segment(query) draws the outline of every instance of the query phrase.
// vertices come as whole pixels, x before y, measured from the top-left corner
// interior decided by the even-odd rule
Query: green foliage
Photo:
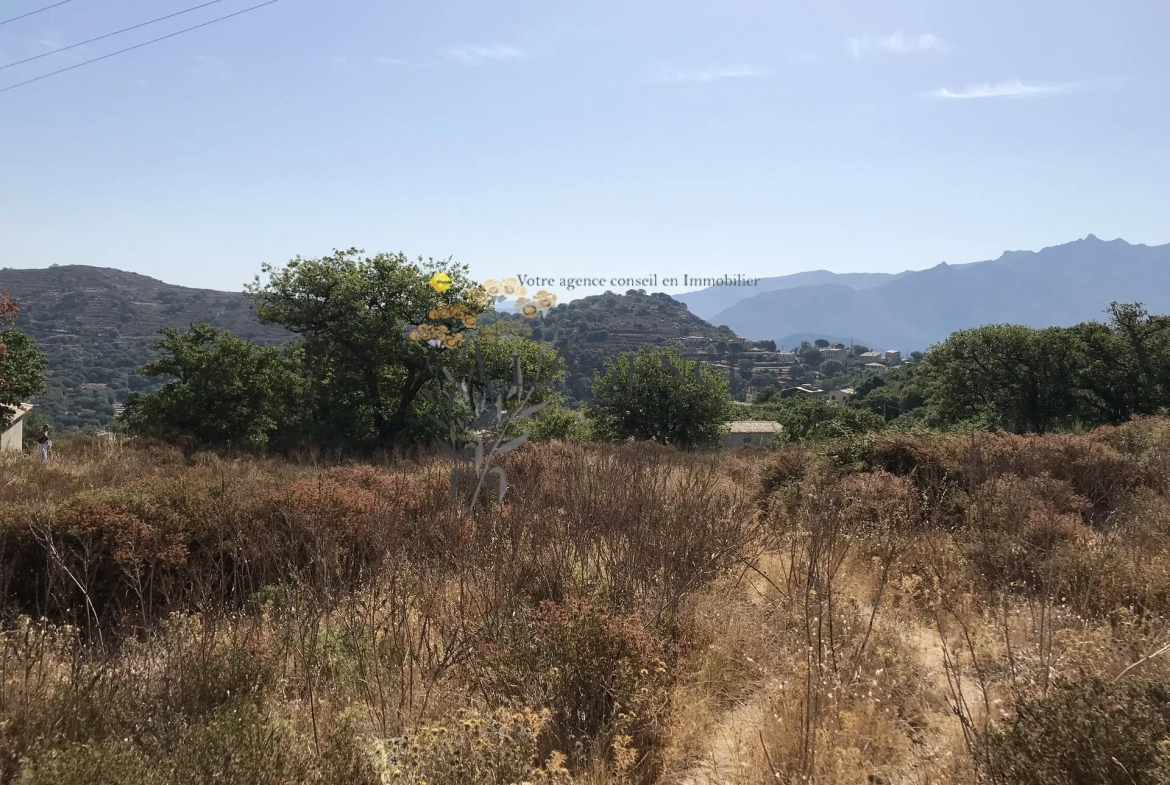
[[[529,427],[529,441],[540,443],[554,441],[581,443],[589,441],[592,435],[589,423],[581,411],[568,408],[559,398],[555,398],[531,419]]]
[[[158,357],[153,347],[161,327],[185,327],[199,321],[229,330],[244,339],[264,344],[282,344],[292,337],[280,327],[259,325],[241,293],[190,289],[166,284],[142,275],[110,269],[71,265],[48,268],[4,271],[4,284],[21,299],[20,330],[37,341],[48,357],[45,391],[32,400],[58,433],[109,427],[115,418],[115,403],[125,403],[133,392],[152,392],[161,382],[142,378],[136,369]]]
[[[1164,683],[1147,680],[1112,684],[1095,678],[1081,682],[1057,681],[1045,697],[1020,703],[1009,729],[986,734],[982,747],[991,781],[1016,785],[1153,785],[1170,781],[1170,750],[1165,739],[1170,738],[1170,691]]]
[[[1135,416],[1156,414],[1170,404],[1170,317],[1149,315],[1139,304],[1113,303],[1107,311],[1111,317],[1108,325],[1092,322],[1079,324],[1067,330],[1075,357],[1073,383],[1080,404],[1079,419],[1089,423],[1121,423]]]
[[[857,386],[853,405],[879,416],[887,422],[913,414],[915,419],[921,418],[926,412],[920,411],[926,402],[920,390],[917,366],[910,365],[900,367],[884,373],[871,376]]]
[[[518,358],[524,378],[540,378],[542,384],[533,394],[530,403],[534,405],[551,399],[555,390],[564,384],[566,374],[564,361],[551,344],[534,340],[523,335],[510,333],[505,330],[508,322],[497,322],[489,326],[479,328],[471,340],[467,341],[453,360],[452,371],[458,376],[467,376],[477,362],[482,363],[484,378],[498,386],[505,386],[513,380],[513,357]]]
[[[13,415],[9,407],[22,403],[28,398],[45,391],[45,369],[48,359],[31,338],[10,327],[0,331],[0,428],[7,426]],[[0,325],[10,325],[15,322],[19,312],[19,305],[9,299],[8,292],[0,292]]]
[[[547,340],[555,333],[565,364],[565,381],[554,389],[571,401],[586,402],[591,398],[592,383],[604,370],[605,364],[623,352],[634,351],[649,343],[669,345],[692,336],[705,338],[703,346],[688,348],[701,353],[712,349],[721,354],[735,335],[729,328],[713,326],[691,313],[684,304],[663,293],[648,294],[639,290],[629,290],[623,295],[610,292],[559,304],[542,317],[532,328],[532,338]],[[518,315],[501,314],[499,319],[514,324],[522,320]]]
[[[47,357],[32,338],[11,327],[0,331],[0,403],[11,407],[45,391],[45,372]],[[0,405],[0,427],[6,426],[11,418],[11,411]]]
[[[845,371],[845,367],[843,363],[837,360],[829,360],[821,363],[819,371],[827,377],[837,376]]]
[[[928,387],[931,412],[935,419],[947,424],[969,421],[981,421],[1015,432],[1047,432],[1067,421],[1076,403],[1069,382],[1072,375],[1072,357],[1067,334],[1059,328],[1039,330],[1017,325],[992,325],[956,332],[942,344],[932,348],[923,361],[922,371]]]
[[[262,347],[243,340],[229,332],[198,323],[184,334],[173,328],[161,329],[162,339],[155,345],[164,355],[140,369],[144,376],[175,377],[157,392],[133,395],[122,418],[131,431],[163,436],[191,436],[207,444],[264,445],[279,433],[287,439],[295,430],[303,410],[303,384],[290,357],[274,347]]]
[[[589,411],[596,433],[603,438],[652,440],[688,448],[717,444],[721,437],[723,425],[732,419],[732,405],[726,377],[704,364],[688,361],[675,349],[653,349],[646,347],[635,353],[624,353],[606,364],[604,376],[592,385],[593,400]]]
[[[776,443],[803,441],[813,439],[843,437],[880,430],[884,421],[876,415],[835,402],[818,400],[800,396],[778,400],[774,399],[764,404],[745,407],[745,419],[776,421],[783,426],[782,438]]]
[[[921,366],[922,391],[927,397],[931,421],[943,425],[973,423],[1018,432],[1041,432],[1076,426],[1123,422],[1136,415],[1158,413],[1170,405],[1170,318],[1150,315],[1138,304],[1113,304],[1110,308],[1111,324],[1083,323],[1070,328],[1034,329],[1016,325],[995,325],[959,331],[927,353]]]
[[[435,352],[425,342],[410,339],[410,327],[425,320],[429,312],[441,303],[465,305],[473,315],[484,309],[472,300],[472,289],[465,266],[432,259],[411,263],[404,254],[379,254],[370,258],[353,248],[316,259],[296,258],[281,270],[266,264],[262,269],[269,279],[263,284],[259,276],[246,289],[262,322],[279,324],[302,338],[301,356],[306,375],[315,382],[314,396],[324,423],[332,434],[352,441],[382,443],[408,443],[418,437],[419,416],[412,406],[430,377],[426,358],[441,365],[448,362],[447,355]],[[427,284],[434,273],[442,271],[451,277],[453,284],[442,296]]]
[[[777,393],[777,388],[773,385],[767,385],[758,391],[754,398],[754,403],[759,404],[763,404],[773,400]]]

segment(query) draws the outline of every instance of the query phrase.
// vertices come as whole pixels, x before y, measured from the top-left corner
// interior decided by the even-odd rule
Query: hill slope
[[[866,337],[880,348],[923,349],[946,338],[953,331],[984,324],[1015,323],[1038,327],[1068,325],[1099,318],[1111,301],[1141,301],[1153,312],[1170,313],[1170,244],[1158,246],[1132,245],[1120,239],[1107,242],[1090,235],[1081,240],[1035,252],[1006,252],[996,260],[959,265],[941,264],[927,270],[907,272],[882,285],[861,289],[838,283],[824,283],[764,292],[745,299],[716,314],[711,321],[728,325],[741,335],[754,340],[773,339],[799,332],[825,332]]]
[[[146,276],[112,269],[72,265],[37,269],[0,269],[0,290],[7,290],[22,306],[17,328],[35,338],[49,357],[48,393],[37,400],[37,410],[60,430],[108,425],[113,419],[115,403],[124,402],[130,391],[149,388],[150,382],[138,376],[135,370],[154,356],[152,345],[161,326],[183,327],[201,321],[232,330],[243,337],[260,342],[277,342],[289,336],[282,328],[259,325],[241,293],[187,288],[171,285]]]
[[[677,295],[673,298],[686,304],[695,315],[718,324],[718,315],[742,300],[770,291],[825,284],[839,284],[855,289],[866,289],[886,284],[909,273],[836,273],[824,270],[815,270],[782,276],[760,279],[756,286],[748,287],[741,286],[715,287]]]
[[[691,313],[686,305],[663,293],[647,294],[632,290],[624,295],[610,293],[587,297],[560,304],[547,314],[533,330],[533,338],[548,340],[555,334],[563,345],[567,368],[567,392],[573,400],[588,400],[591,377],[603,368],[605,361],[623,352],[635,350],[644,345],[676,346],[693,358],[702,357],[713,364],[726,366],[725,353],[728,344],[738,344],[737,336],[726,327],[717,327]],[[520,318],[503,314],[501,318]]]

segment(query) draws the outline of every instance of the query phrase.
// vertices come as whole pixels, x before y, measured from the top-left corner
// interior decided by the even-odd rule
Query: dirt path
[[[683,785],[735,785],[758,780],[758,773],[749,768],[758,761],[759,736],[768,708],[775,693],[771,685],[765,685],[722,717],[710,735],[706,750],[679,782]],[[958,721],[949,710],[940,705],[931,714],[927,725],[915,742],[911,757],[896,768],[882,773],[883,781],[891,785],[913,785],[930,781],[947,755],[955,748],[956,734],[961,734]],[[937,630],[918,622],[890,619],[879,608],[874,627],[897,635],[913,655],[923,688],[936,696],[950,700],[951,692],[948,683],[943,649]],[[978,686],[969,679],[963,679],[962,694],[969,707],[976,708],[980,699]],[[867,619],[870,608],[862,608],[862,616]]]
[[[749,752],[757,744],[770,696],[770,689],[761,689],[747,701],[726,714],[712,734],[710,747],[704,757],[698,760],[687,775],[680,781],[680,785],[734,785],[745,780],[736,777],[738,772],[753,759]]]

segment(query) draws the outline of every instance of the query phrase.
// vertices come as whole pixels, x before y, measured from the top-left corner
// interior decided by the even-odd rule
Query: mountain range
[[[1143,303],[1151,312],[1170,313],[1170,244],[1155,246],[1129,243],[1121,239],[1104,241],[1091,234],[1083,239],[1034,251],[1007,251],[994,260],[961,264],[942,263],[929,269],[891,274],[839,274],[817,271],[764,279],[749,293],[741,287],[712,288],[675,296],[697,315],[713,323],[727,326],[750,340],[774,340],[783,345],[798,333],[847,335],[876,349],[924,350],[960,329],[986,324],[1011,323],[1036,327],[1065,326],[1088,320],[1100,320],[1111,301]]]
[[[1110,301],[1141,302],[1153,313],[1170,313],[1170,245],[1150,246],[1088,237],[1038,251],[1007,251],[995,260],[953,265],[944,263],[919,272],[838,274],[823,270],[762,279],[757,287],[719,287],[681,295],[602,295],[560,305],[546,317],[546,326],[570,338],[569,389],[577,398],[585,393],[589,377],[613,354],[645,344],[666,344],[691,335],[712,344],[739,336],[755,341],[769,340],[786,349],[816,338],[907,352],[943,341],[952,331],[990,323],[1014,323],[1040,327],[1103,319]],[[77,264],[37,269],[0,268],[0,288],[22,303],[17,327],[35,338],[49,356],[48,392],[37,399],[37,411],[61,429],[104,427],[132,391],[152,389],[159,381],[140,378],[135,370],[153,357],[158,328],[205,321],[261,343],[282,342],[292,336],[279,327],[258,324],[242,293],[184,288],[134,273]]]

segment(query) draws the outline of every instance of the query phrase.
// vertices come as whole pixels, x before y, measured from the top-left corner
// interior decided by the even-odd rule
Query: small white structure
[[[866,368],[876,371],[881,371],[886,370],[888,366],[883,363],[879,362],[872,362],[864,364]]]
[[[730,423],[729,433],[723,438],[721,446],[725,448],[761,445],[765,443],[782,430],[782,426],[778,423],[773,421],[736,421]]]
[[[855,394],[855,390],[852,388],[844,388],[831,391],[827,394],[827,400],[840,403],[844,403],[851,399]]]
[[[892,366],[899,365],[901,362],[900,350],[887,350],[885,353],[885,361],[888,366]]]
[[[0,451],[23,451],[23,426],[24,418],[34,405],[27,403],[23,403],[16,406],[4,406],[12,415],[10,422],[0,434]]]

